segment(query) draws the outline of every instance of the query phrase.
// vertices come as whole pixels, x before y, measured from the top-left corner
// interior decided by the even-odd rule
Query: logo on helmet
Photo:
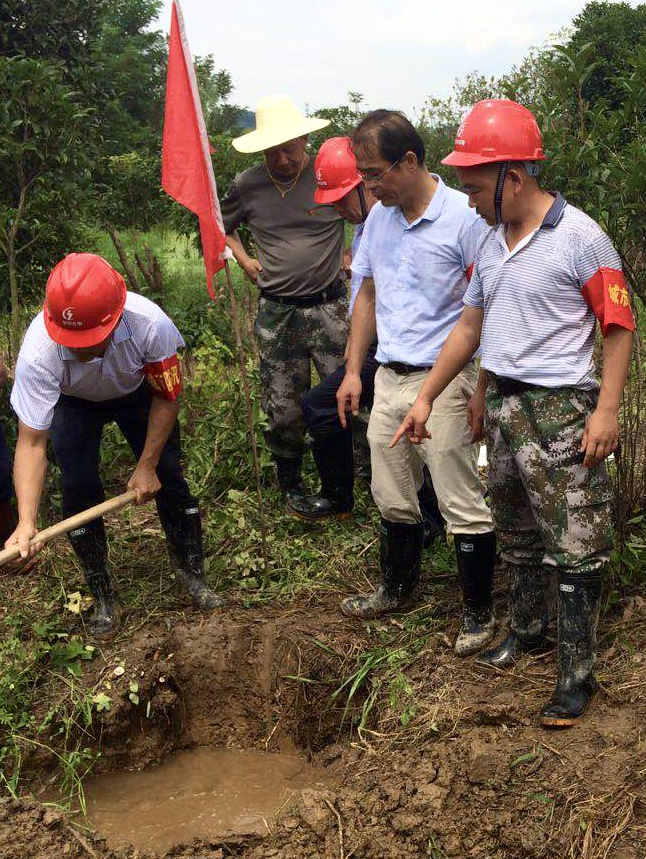
[[[73,307],[67,307],[62,311],[61,316],[61,324],[67,327],[83,327],[83,322],[74,319],[74,311]]]

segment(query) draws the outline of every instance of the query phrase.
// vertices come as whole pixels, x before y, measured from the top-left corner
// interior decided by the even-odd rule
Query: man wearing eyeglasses
[[[447,187],[439,177],[426,170],[424,144],[412,125],[400,112],[379,110],[365,116],[351,137],[357,166],[367,187],[379,201],[370,212],[352,271],[363,278],[352,317],[345,376],[337,395],[339,417],[345,427],[348,412],[357,413],[361,391],[360,368],[368,346],[378,334],[378,344],[374,402],[368,429],[372,467],[372,493],[381,514],[381,578],[374,594],[346,598],[341,607],[344,614],[367,619],[410,605],[419,579],[424,530],[417,495],[425,463],[429,468],[442,514],[454,539],[464,606],[462,625],[454,650],[462,656],[475,652],[493,637],[495,626],[491,597],[495,555],[495,537],[478,470],[476,441],[482,436],[485,377],[476,394],[477,369],[473,359],[445,392],[440,409],[435,406],[431,420],[431,437],[421,445],[389,449],[389,443],[416,395],[460,313],[478,241],[486,225],[469,206],[466,195]]]

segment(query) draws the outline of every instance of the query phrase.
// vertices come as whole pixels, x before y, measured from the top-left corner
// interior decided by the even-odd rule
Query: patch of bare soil
[[[105,689],[113,703],[98,721],[93,742],[102,744],[98,772],[150,766],[172,751],[199,745],[274,750],[298,749],[331,776],[328,787],[304,790],[265,837],[242,836],[222,842],[179,845],[165,855],[179,859],[211,859],[238,856],[248,859],[351,859],[406,857],[511,859],[646,859],[646,683],[643,652],[646,646],[646,605],[637,598],[604,623],[598,669],[602,687],[587,717],[575,729],[550,733],[537,725],[536,714],[552,690],[555,675],[554,654],[522,660],[512,672],[494,672],[455,657],[439,635],[406,670],[406,688],[416,703],[401,727],[402,702],[390,693],[380,696],[367,724],[357,733],[362,697],[349,707],[341,694],[330,705],[330,695],[355,666],[354,655],[375,644],[375,632],[341,617],[332,599],[322,603],[295,603],[283,608],[232,609],[206,619],[193,614],[105,647],[88,668],[83,682]],[[143,859],[135,848],[114,852],[94,834],[78,829],[70,818],[31,800],[0,802],[0,858],[5,859]],[[34,761],[34,789],[47,778],[47,760]],[[132,682],[137,684],[137,704],[129,696]]]

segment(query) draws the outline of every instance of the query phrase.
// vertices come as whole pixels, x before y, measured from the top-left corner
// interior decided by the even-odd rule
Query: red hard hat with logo
[[[453,152],[443,159],[441,163],[458,167],[468,167],[504,161],[535,161],[545,159],[541,133],[535,118],[527,108],[517,102],[501,99],[479,101],[464,118],[458,130]]]
[[[46,330],[54,341],[69,348],[84,348],[97,345],[109,336],[119,321],[126,299],[126,285],[123,277],[100,256],[89,253],[71,253],[58,263],[52,271],[47,281],[45,302],[43,310]]]
[[[350,139],[346,137],[336,137],[325,141],[320,148],[315,160],[315,175],[318,186],[314,193],[314,201],[319,204],[330,204],[340,200],[361,183],[362,179],[358,172],[354,154],[350,146]]]

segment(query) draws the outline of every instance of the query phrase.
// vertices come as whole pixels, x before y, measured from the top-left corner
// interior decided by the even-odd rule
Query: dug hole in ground
[[[110,697],[110,708],[93,713],[90,725],[82,729],[82,745],[100,753],[91,778],[150,768],[173,760],[180,751],[201,749],[264,754],[268,771],[286,758],[300,760],[304,786],[296,779],[277,802],[278,812],[215,835],[185,841],[179,826],[173,843],[160,850],[121,842],[84,824],[82,815],[50,806],[58,728],[54,719],[36,744],[26,745],[20,796],[0,800],[0,858],[5,859],[139,859],[156,856],[214,859],[218,857],[360,859],[391,857],[480,857],[487,859],[641,859],[646,856],[646,694],[645,690],[646,604],[639,596],[628,597],[608,611],[601,625],[598,673],[602,688],[582,724],[570,730],[548,732],[537,724],[536,713],[551,693],[555,676],[554,654],[523,658],[513,671],[496,672],[456,658],[450,647],[459,623],[458,595],[454,574],[432,575],[441,558],[451,557],[450,549],[438,548],[424,554],[425,589],[420,606],[405,615],[366,624],[345,619],[337,609],[342,590],[311,588],[292,599],[245,606],[244,594],[229,593],[228,608],[206,617],[165,597],[165,609],[143,618],[132,613],[117,640],[100,646],[77,682],[85,689]],[[4,579],[4,611],[35,598],[33,579]],[[43,713],[57,694],[66,697],[65,677],[43,689]],[[352,522],[327,526],[353,528],[368,545],[374,537],[373,525]],[[497,617],[505,615],[503,573],[497,576]],[[344,583],[347,592],[368,587],[365,578]],[[312,540],[330,541],[330,532],[310,536]],[[166,822],[160,805],[159,830]],[[368,566],[375,575],[375,552]]]

